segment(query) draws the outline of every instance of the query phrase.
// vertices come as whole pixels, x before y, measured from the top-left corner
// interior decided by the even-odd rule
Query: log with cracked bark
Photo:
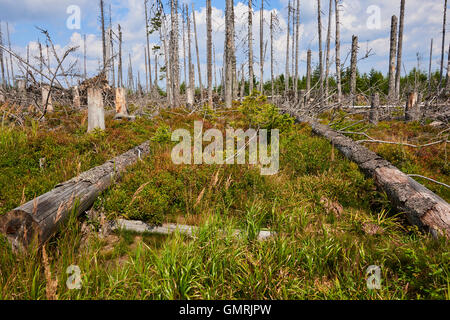
[[[310,118],[291,114],[300,122],[304,122],[309,123],[314,133],[327,139],[350,160],[356,163],[362,171],[368,176],[373,178],[378,188],[384,191],[397,211],[405,214],[407,219],[411,224],[415,225],[424,230],[429,231],[435,236],[440,235],[450,236],[450,204],[440,197],[401,171],[389,162],[365,147],[360,145],[350,138],[334,131],[327,126],[318,123]]]
[[[99,195],[117,180],[126,169],[128,167],[134,164],[150,152],[149,142],[146,142],[118,156],[97,167],[93,168],[66,182],[59,184],[52,190],[32,200],[0,217],[0,232],[4,234],[10,242],[14,250],[19,250],[27,247],[33,243],[39,246],[45,243],[69,218],[71,214],[79,214],[87,210],[94,202]]]

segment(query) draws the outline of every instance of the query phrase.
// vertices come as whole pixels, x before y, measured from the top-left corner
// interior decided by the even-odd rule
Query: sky
[[[4,44],[7,40],[6,29],[6,22],[9,28],[12,50],[26,58],[26,48],[29,44],[31,60],[36,59],[39,55],[37,41],[45,42],[45,37],[36,27],[48,30],[59,55],[72,46],[79,46],[78,50],[68,58],[66,65],[77,62],[77,70],[83,73],[83,34],[87,39],[87,71],[90,76],[97,74],[102,57],[101,38],[98,0],[0,0],[0,16]],[[359,39],[358,69],[362,72],[369,72],[373,67],[387,75],[389,58],[390,26],[392,14],[399,17],[400,0],[341,0],[339,8],[341,16],[341,57],[345,69],[351,61],[349,56],[352,35],[357,35]],[[434,39],[432,62],[432,70],[439,70],[441,55],[444,0],[406,0],[406,7],[403,49],[403,73],[408,72],[417,65],[428,73],[431,38]],[[117,30],[118,23],[122,26],[123,38],[124,80],[126,81],[128,57],[130,53],[135,77],[139,71],[141,82],[145,85],[145,66],[144,59],[145,35],[144,0],[105,0],[107,21],[109,25],[109,7],[111,7],[111,18],[113,29]],[[269,27],[271,11],[277,18],[274,34],[274,64],[275,74],[285,73],[288,8],[288,0],[264,0],[264,40],[265,52],[264,59],[265,68],[264,80],[270,79],[270,36]],[[300,0],[300,53],[299,66],[301,75],[306,74],[306,51],[311,48],[313,54],[312,65],[318,65],[318,46],[317,0]],[[218,82],[223,61],[224,41],[224,14],[225,0],[212,0],[213,12],[213,41],[215,49],[216,77]],[[239,66],[248,61],[247,52],[248,5],[246,1],[235,0],[237,61]],[[202,77],[204,83],[206,78],[206,15],[205,0],[179,0],[180,13],[183,4],[188,4],[190,12],[194,6],[196,16]],[[255,74],[259,79],[259,65],[260,61],[259,36],[261,0],[253,0],[253,27]],[[321,0],[321,14],[324,51],[328,24],[329,0]],[[335,36],[334,12],[331,23],[331,50],[332,74],[334,70]],[[80,23],[79,28],[67,22],[73,22],[73,7],[79,8]],[[184,81],[183,43],[180,35],[180,47],[181,81]],[[151,46],[160,45],[159,35],[155,33],[150,38]],[[447,33],[445,43],[445,68],[447,65],[447,57],[450,38]],[[164,0],[167,13],[170,9],[169,0]],[[163,66],[164,57],[160,56],[159,67]],[[193,58],[195,53],[194,42],[192,48]],[[164,81],[160,81],[160,85],[164,88]],[[371,53],[365,58],[367,52]]]

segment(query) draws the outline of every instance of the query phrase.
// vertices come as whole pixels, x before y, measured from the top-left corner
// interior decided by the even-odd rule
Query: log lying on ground
[[[161,226],[153,226],[141,221],[119,219],[114,221],[112,225],[112,230],[123,230],[141,233],[159,234],[164,235],[169,235],[175,232],[178,232],[185,235],[189,237],[193,237],[198,230],[198,227],[185,225],[169,224],[164,224]],[[275,233],[267,230],[263,230],[259,232],[257,239],[261,241],[268,239],[276,235]],[[234,230],[233,235],[238,238],[239,236],[244,233],[240,230]]]
[[[0,232],[4,234],[10,242],[14,250],[19,250],[28,247],[31,243],[35,243],[40,246],[46,242],[59,228],[69,217],[72,213],[77,215],[87,210],[94,202],[99,195],[117,180],[126,168],[134,164],[143,157],[150,153],[149,142],[145,142],[123,154],[118,156],[102,165],[85,172],[78,176],[68,181],[58,185],[51,191],[32,200],[0,217]]]
[[[292,114],[299,122],[306,122],[310,124],[314,133],[326,138],[351,161],[355,162],[366,175],[373,178],[377,186],[386,193],[394,207],[398,212],[405,213],[409,223],[415,225],[424,230],[429,231],[435,236],[439,234],[443,235],[450,236],[450,205],[440,197],[398,169],[389,162],[365,147],[360,145],[350,138],[334,131],[327,126],[317,123],[313,119]]]

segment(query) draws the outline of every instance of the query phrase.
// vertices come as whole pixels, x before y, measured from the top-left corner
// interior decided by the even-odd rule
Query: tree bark
[[[428,94],[431,95],[431,91],[432,77],[432,65],[433,47],[433,39],[431,39],[430,50],[429,64],[428,81]]]
[[[115,106],[116,114],[123,115],[128,115],[127,105],[126,96],[126,92],[124,88],[116,88],[115,91]]]
[[[306,86],[305,105],[308,105],[310,101],[311,82],[311,77],[312,71],[311,67],[312,53],[310,48],[307,52],[307,69],[306,82]]]
[[[6,88],[5,69],[3,55],[3,50],[4,49],[0,48],[0,63],[2,75],[2,84],[3,88]],[[3,46],[3,42],[2,27],[2,23],[0,20],[0,45]]]
[[[373,94],[372,95],[371,107],[369,115],[369,120],[371,124],[377,125],[379,120],[379,106],[380,102],[379,93],[377,92]]]
[[[145,12],[146,35],[146,45],[147,55],[148,75],[148,79],[147,77],[148,84],[147,91],[150,92],[152,91],[152,78],[151,59],[150,47],[149,38],[149,27],[148,12],[148,8],[147,3],[148,5],[148,0],[144,0]]]
[[[416,121],[420,120],[420,104],[419,97],[418,93],[414,91],[409,94],[405,109],[405,121],[409,122],[412,121]]]
[[[123,87],[123,73],[122,54],[122,33],[120,24],[118,25],[119,41],[119,54],[118,73],[118,87]]]
[[[397,59],[396,78],[396,99],[399,100],[400,98],[400,82],[401,78],[402,58],[403,34],[404,27],[405,5],[405,0],[401,0],[400,15],[399,29],[398,40]]]
[[[111,160],[102,165],[85,172],[78,176],[66,182],[59,184],[52,190],[32,200],[0,217],[0,232],[4,234],[10,242],[14,250],[21,250],[33,244],[40,246],[47,242],[53,234],[57,232],[66,221],[70,218],[71,214],[79,215],[89,209],[99,195],[118,180],[127,167],[131,166],[142,158],[150,153],[149,143],[147,142]]]
[[[271,52],[271,90],[272,102],[274,99],[274,52],[273,41],[274,33],[273,35],[274,22],[274,18],[273,11],[271,13],[270,28],[270,32]]]

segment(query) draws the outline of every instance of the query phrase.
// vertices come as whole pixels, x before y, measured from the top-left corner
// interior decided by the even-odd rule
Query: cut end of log
[[[37,229],[38,231],[38,225],[30,214],[24,211],[15,209],[0,217],[0,232],[5,235],[11,244],[12,249],[16,251],[20,250],[28,246],[33,242],[37,240],[38,236]]]

